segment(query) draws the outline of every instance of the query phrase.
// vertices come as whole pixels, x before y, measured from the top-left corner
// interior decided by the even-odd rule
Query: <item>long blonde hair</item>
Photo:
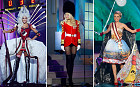
[[[69,18],[71,23],[73,27],[77,27],[76,22],[76,21],[73,16],[69,13],[67,14],[69,14]],[[67,23],[68,20],[65,18],[66,12],[64,15],[65,20],[63,20]]]

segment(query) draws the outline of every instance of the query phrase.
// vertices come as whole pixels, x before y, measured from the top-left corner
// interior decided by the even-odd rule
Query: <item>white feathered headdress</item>
[[[30,23],[29,18],[30,18],[30,14],[29,11],[25,6],[24,4],[23,6],[20,10],[18,14],[17,23],[18,21],[18,32],[20,33],[22,25],[23,27],[22,17],[25,16],[27,17],[27,23]]]

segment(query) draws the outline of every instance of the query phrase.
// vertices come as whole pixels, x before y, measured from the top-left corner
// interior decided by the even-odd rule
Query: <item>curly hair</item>
[[[69,18],[71,23],[73,27],[77,27],[76,22],[73,16],[71,16],[73,15],[69,13],[65,13],[64,16],[65,19],[64,20],[67,24],[67,20],[68,21],[65,17],[66,14],[69,14]]]

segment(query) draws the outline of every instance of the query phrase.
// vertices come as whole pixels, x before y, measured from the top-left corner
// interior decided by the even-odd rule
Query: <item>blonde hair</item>
[[[122,17],[122,13],[119,11],[117,11],[113,14],[117,14],[121,17]]]
[[[69,14],[69,18],[71,23],[73,27],[77,27],[76,22],[73,16],[69,13],[67,14]],[[65,18],[66,12],[64,15],[65,20],[63,20],[67,23],[68,20]]]

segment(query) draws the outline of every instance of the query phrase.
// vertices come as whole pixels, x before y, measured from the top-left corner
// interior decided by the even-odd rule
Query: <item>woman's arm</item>
[[[31,30],[34,30],[32,31],[36,33],[36,35],[31,39],[33,40],[40,36],[40,33],[35,29],[37,28],[33,28],[31,25]]]
[[[79,26],[80,22],[81,21],[76,21],[78,22],[77,25],[78,23],[77,28],[77,35],[78,41],[78,45],[81,45],[80,32]]]
[[[16,30],[17,30],[18,27],[14,27],[13,29],[9,29],[8,31],[3,30],[3,33],[12,33]]]
[[[60,21],[62,22],[60,23],[62,27],[62,31],[61,38],[61,48],[64,52],[65,51],[64,46],[64,42],[65,34],[64,21]]]
[[[132,33],[136,33],[138,31],[134,30],[133,30],[129,28],[128,28],[126,24],[123,24],[123,27],[128,31]]]
[[[60,21],[62,22],[60,23],[62,27],[62,31],[61,38],[61,45],[64,45],[65,31],[64,25],[64,21]]]
[[[104,35],[102,34],[107,34],[111,29],[111,23],[108,28],[105,32],[100,33],[100,36]]]
[[[107,34],[111,29],[111,23],[108,28],[104,33],[105,34]]]

